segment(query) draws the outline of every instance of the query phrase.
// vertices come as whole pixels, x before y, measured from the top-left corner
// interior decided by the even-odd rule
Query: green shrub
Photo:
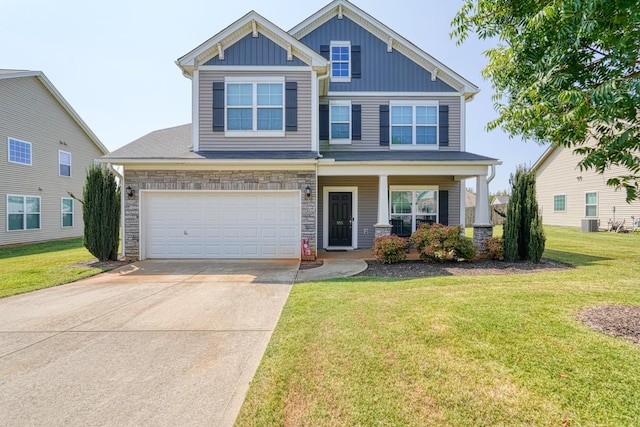
[[[529,257],[534,263],[538,263],[541,259],[544,251],[546,238],[544,232],[540,216],[536,215],[531,221],[529,242],[528,253]]]
[[[486,251],[486,255],[491,259],[498,260],[504,260],[504,243],[502,237],[491,237],[486,239],[483,243]]]
[[[376,259],[384,264],[390,264],[406,261],[406,255],[407,241],[404,239],[395,235],[377,237],[374,241],[373,253]]]
[[[411,236],[410,241],[415,245],[422,260],[427,261],[434,261],[441,262],[447,260],[469,260],[475,258],[475,252],[471,239],[463,236],[461,227],[457,226],[445,226],[441,224],[422,224]]]

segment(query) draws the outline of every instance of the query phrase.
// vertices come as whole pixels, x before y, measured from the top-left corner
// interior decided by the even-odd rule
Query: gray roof
[[[468,161],[498,162],[499,160],[467,152],[449,151],[421,151],[413,150],[407,151],[389,150],[387,151],[337,151],[321,152],[323,158],[329,158],[337,161],[418,161],[422,162],[427,161],[447,162]]]

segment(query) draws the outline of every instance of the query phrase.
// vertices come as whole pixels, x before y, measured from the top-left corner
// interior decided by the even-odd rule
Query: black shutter
[[[351,77],[355,79],[361,79],[361,46],[351,46],[351,66],[352,68],[351,73]]]
[[[320,48],[320,53],[325,59],[330,60],[330,46],[328,45],[321,45]]]
[[[286,113],[285,117],[286,131],[297,131],[297,82],[285,82],[285,95]]]
[[[449,225],[448,213],[449,201],[448,195],[448,191],[439,191],[439,223],[443,225]]]
[[[224,82],[213,82],[213,115],[212,119],[214,132],[223,132],[225,125],[225,120],[224,111],[225,103],[224,96],[225,86]]]
[[[389,105],[380,105],[379,110],[380,108],[380,146],[389,146]]]
[[[439,146],[449,146],[449,105],[439,105]]]
[[[329,104],[319,104],[319,140],[329,140]]]
[[[361,130],[362,126],[361,121],[361,105],[352,105],[351,110],[352,108],[351,116],[352,121],[351,140],[362,140],[362,132]]]

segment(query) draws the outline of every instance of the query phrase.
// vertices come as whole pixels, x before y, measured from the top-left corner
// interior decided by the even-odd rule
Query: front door
[[[328,192],[329,200],[329,246],[338,247],[352,247],[352,225],[353,221],[352,212],[352,192]]]

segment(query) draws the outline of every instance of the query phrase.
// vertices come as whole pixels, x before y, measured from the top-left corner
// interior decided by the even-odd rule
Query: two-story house
[[[287,32],[252,11],[177,60],[177,65],[192,82],[192,124],[152,132],[104,157],[102,161],[123,166],[125,187],[130,195],[125,197],[124,249],[129,258],[314,258],[318,250],[370,248],[376,236],[392,233],[407,236],[423,222],[464,224],[464,179],[476,177],[479,195],[487,194],[487,175],[500,161],[466,152],[465,107],[478,91],[477,87],[391,29],[346,0],[335,0]],[[478,242],[491,232],[487,197],[479,197],[476,231]]]
[[[81,197],[86,175],[86,167],[109,152],[86,124],[41,71],[0,70],[0,160],[3,164],[0,168],[0,214],[6,223],[0,230],[0,245],[15,244],[78,237],[83,236],[84,228],[81,204],[70,197],[69,191]]]

